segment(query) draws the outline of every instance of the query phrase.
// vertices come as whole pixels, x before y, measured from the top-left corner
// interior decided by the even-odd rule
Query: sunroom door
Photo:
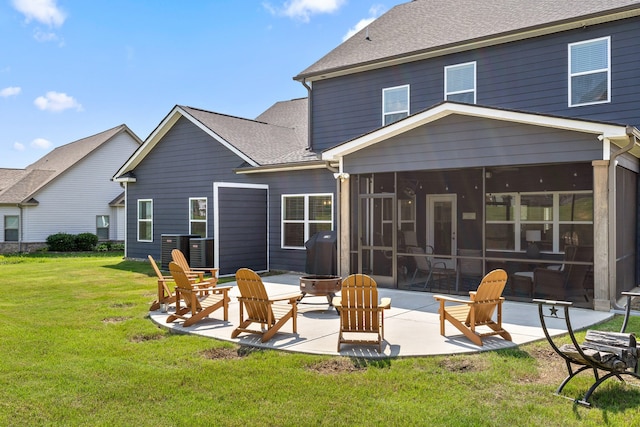
[[[448,268],[454,268],[457,245],[456,237],[457,233],[457,199],[455,194],[445,194],[443,195],[427,195],[427,244],[433,247],[437,259],[438,255],[443,256],[437,261],[444,261]]]

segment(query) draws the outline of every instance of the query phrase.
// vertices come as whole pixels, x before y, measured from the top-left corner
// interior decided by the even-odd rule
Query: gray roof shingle
[[[228,143],[261,166],[293,162],[301,162],[318,160],[318,156],[307,151],[307,98],[302,98],[277,103],[260,115],[256,120],[252,120],[226,115],[185,106],[180,106],[182,109]]]
[[[24,203],[30,200],[38,190],[42,188],[61,174],[120,132],[127,131],[137,139],[135,135],[123,124],[89,137],[78,140],[56,148],[24,169],[0,169],[0,203],[4,204],[11,203]]]
[[[640,14],[640,0],[429,0],[414,0],[394,7],[367,27],[338,46],[299,74],[294,79],[298,80],[318,78],[324,74],[346,72],[351,68],[366,66],[382,61],[393,60],[463,45],[473,41],[484,41],[500,37],[518,34],[522,37],[536,35],[535,30],[575,22],[575,27],[582,26],[581,21],[600,16],[611,16],[620,13],[616,18]]]

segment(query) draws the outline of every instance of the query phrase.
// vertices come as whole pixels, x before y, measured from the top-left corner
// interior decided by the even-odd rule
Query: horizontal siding
[[[483,105],[624,124],[640,125],[640,115],[637,108],[640,97],[640,69],[637,65],[640,48],[640,18],[631,18],[614,22],[496,46],[345,76],[314,82],[312,94],[313,148],[318,152],[381,127],[382,88],[410,84],[410,110],[412,114],[426,109],[443,100],[444,66],[471,61],[477,61],[477,104]],[[611,36],[612,60],[612,103],[568,108],[568,77],[567,64],[569,43],[602,37]]]
[[[594,135],[471,117],[459,116],[449,116],[436,122],[410,131],[345,157],[345,167],[351,173],[382,172],[421,170],[432,170],[471,167],[498,166],[589,161],[602,158],[601,144]]]
[[[126,133],[120,133],[87,156],[46,186],[35,195],[38,205],[24,208],[24,242],[44,242],[49,235],[61,232],[76,234],[87,232],[96,234],[96,215],[111,215],[112,211],[109,203],[124,191],[119,183],[114,182],[110,179],[139,145]],[[124,231],[110,230],[112,234],[124,234]]]

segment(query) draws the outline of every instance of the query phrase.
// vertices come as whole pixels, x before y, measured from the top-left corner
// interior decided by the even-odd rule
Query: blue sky
[[[305,87],[291,79],[337,46],[350,34],[403,0],[0,0],[0,168],[23,168],[57,147],[125,123],[144,140],[177,103],[231,115],[253,119],[276,102],[306,96]]]

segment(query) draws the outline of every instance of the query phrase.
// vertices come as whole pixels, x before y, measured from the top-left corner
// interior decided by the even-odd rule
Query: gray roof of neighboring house
[[[307,150],[307,110],[307,98],[301,98],[288,101],[278,102],[263,113],[255,120],[246,119],[212,112],[184,106],[179,107],[239,151],[261,166],[295,162],[301,162],[319,160],[317,155]]]
[[[299,74],[294,79],[298,80],[320,78],[333,73],[348,73],[351,68],[373,66],[378,62],[399,61],[403,58],[420,56],[451,48],[463,50],[463,46],[472,42],[491,44],[491,40],[495,42],[528,37],[544,34],[546,29],[557,27],[555,31],[568,28],[563,26],[571,25],[575,28],[588,24],[640,14],[640,0],[432,0],[415,0],[394,7]]]
[[[136,141],[140,142],[139,138],[124,124],[89,137],[78,140],[56,148],[24,169],[0,169],[0,204],[16,204],[29,202],[33,198],[35,193],[88,155],[103,144],[121,132],[128,132]]]

